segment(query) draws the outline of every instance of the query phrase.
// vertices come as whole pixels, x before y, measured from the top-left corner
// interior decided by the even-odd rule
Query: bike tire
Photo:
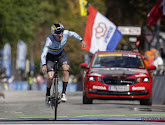
[[[54,117],[56,121],[57,119],[57,114],[58,100],[58,80],[59,79],[55,78],[54,83],[55,97],[55,98],[54,102],[55,100],[54,105]]]

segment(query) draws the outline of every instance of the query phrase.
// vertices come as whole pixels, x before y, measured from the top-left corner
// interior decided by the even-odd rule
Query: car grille
[[[149,93],[147,90],[143,91],[135,91],[125,92],[121,92],[107,91],[100,90],[96,90],[93,92],[88,92],[92,94],[105,95],[114,95],[119,96],[117,95],[124,96],[137,96],[144,95],[148,95]]]
[[[108,78],[103,78],[103,80],[102,80],[104,84],[111,85],[132,85],[136,83],[136,79],[122,79]]]

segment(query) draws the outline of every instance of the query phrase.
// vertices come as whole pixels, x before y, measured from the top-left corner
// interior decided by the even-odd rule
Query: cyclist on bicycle
[[[86,43],[78,34],[72,31],[64,30],[64,26],[63,25],[59,23],[56,23],[51,26],[51,33],[53,33],[46,38],[46,42],[41,55],[42,68],[42,72],[45,73],[46,71],[48,72],[47,89],[46,94],[46,98],[45,100],[47,105],[49,106],[50,95],[50,91],[54,74],[53,68],[54,68],[55,61],[58,61],[60,66],[61,66],[64,71],[63,72],[63,87],[61,97],[61,101],[65,102],[67,101],[66,94],[66,90],[69,78],[69,72],[66,70],[69,70],[70,64],[69,60],[66,53],[64,49],[65,43],[66,45],[67,39],[68,37],[72,37],[80,41],[82,47],[86,47],[87,44]]]

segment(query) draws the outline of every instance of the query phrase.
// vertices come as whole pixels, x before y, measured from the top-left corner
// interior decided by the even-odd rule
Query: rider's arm
[[[68,36],[71,37],[72,37],[80,41],[84,41],[83,40],[77,33],[72,31],[68,31]]]
[[[47,37],[46,42],[41,55],[41,61],[42,65],[46,65],[46,55],[47,55],[49,48],[48,50],[50,39],[48,38]]]

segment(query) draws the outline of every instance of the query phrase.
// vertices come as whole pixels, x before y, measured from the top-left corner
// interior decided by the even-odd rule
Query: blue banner
[[[34,64],[33,55],[31,55],[30,64],[30,71],[33,71],[35,69]]]
[[[17,69],[25,70],[26,56],[27,52],[27,48],[26,44],[22,41],[18,41],[17,46]]]
[[[2,53],[3,57],[3,62],[2,63],[3,67],[5,70],[6,77],[11,77],[11,47],[9,43],[6,43],[5,45]]]

